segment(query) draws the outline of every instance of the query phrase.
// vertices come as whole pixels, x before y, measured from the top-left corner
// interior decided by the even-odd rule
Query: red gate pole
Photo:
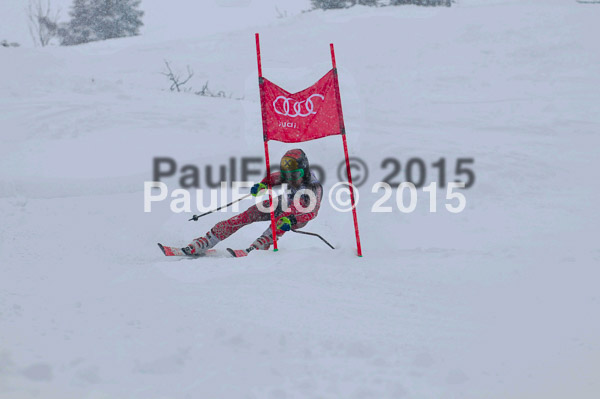
[[[264,81],[262,73],[259,38],[259,34],[255,33],[258,70],[259,90],[260,94],[263,130],[263,135],[266,166],[266,172],[268,177],[267,182],[269,197],[269,206],[274,247],[274,251],[278,251],[274,213],[273,203],[272,188],[269,156],[268,147],[266,115],[263,92],[263,85]]]
[[[351,170],[350,168],[347,144],[345,128],[343,117],[337,70],[334,51],[334,47],[333,43],[330,43],[331,56],[334,73],[334,80],[336,95],[336,99],[338,110],[339,122],[340,130],[342,137],[347,173],[353,216],[357,248],[357,255],[362,258],[362,253],[359,233],[356,208],[354,193],[354,188],[352,184]]]

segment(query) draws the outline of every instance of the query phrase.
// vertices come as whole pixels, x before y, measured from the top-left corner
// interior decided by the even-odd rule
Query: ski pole
[[[335,249],[332,245],[321,236],[315,233],[312,233],[304,231],[294,230],[290,230],[296,233],[308,235],[315,236],[319,238],[327,244],[331,249]]]
[[[199,218],[217,211],[230,206],[233,204],[238,202],[250,196],[251,194],[250,192],[242,197],[218,208],[204,213],[200,215],[195,215],[190,219],[187,221],[197,221]]]

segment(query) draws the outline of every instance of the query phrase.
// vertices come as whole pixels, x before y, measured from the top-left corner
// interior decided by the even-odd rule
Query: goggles
[[[304,175],[304,170],[302,169],[295,169],[297,170],[287,171],[282,171],[282,173],[286,180],[293,181],[301,179]]]

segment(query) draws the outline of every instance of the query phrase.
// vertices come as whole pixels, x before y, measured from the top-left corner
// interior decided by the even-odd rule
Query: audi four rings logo
[[[322,101],[324,98],[324,96],[320,94],[313,94],[305,100],[299,101],[289,98],[282,96],[278,96],[273,102],[273,107],[276,113],[286,116],[293,117],[298,117],[296,116],[304,117],[308,116],[312,114],[316,114],[312,100],[313,97],[319,97]]]

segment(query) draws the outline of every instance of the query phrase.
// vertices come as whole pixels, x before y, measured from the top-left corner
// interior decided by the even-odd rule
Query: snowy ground
[[[403,7],[304,13],[281,19],[259,20],[260,26],[192,36],[181,26],[146,27],[148,35],[69,48],[0,48],[0,398],[596,398],[600,393],[600,335],[598,172],[600,113],[599,6],[565,1],[462,1],[454,8]],[[335,43],[351,155],[363,158],[370,168],[369,180],[360,190],[359,220],[364,258],[356,258],[351,214],[339,214],[326,204],[307,230],[321,233],[339,248],[334,252],[313,237],[286,235],[278,252],[255,253],[244,259],[171,260],[163,257],[155,243],[185,244],[231,213],[215,213],[196,223],[186,222],[189,215],[170,213],[168,202],[155,205],[151,213],[143,213],[143,182],[152,178],[152,158],[170,155],[181,165],[222,165],[232,156],[262,156],[262,145],[253,32],[261,32],[264,75],[293,92],[312,84],[330,68],[328,43]],[[404,166],[409,158],[421,158],[427,162],[427,182],[437,181],[433,162],[445,157],[448,181],[453,181],[456,158],[474,158],[475,185],[464,191],[468,207],[458,215],[445,211],[444,191],[438,193],[438,213],[428,213],[428,198],[421,193],[415,213],[392,212],[372,214],[371,207],[382,194],[371,194],[371,186],[391,172],[380,167],[384,157],[396,157]],[[163,65],[164,58],[182,72],[188,64],[196,73],[190,83],[197,90],[204,84],[232,95],[231,100],[169,92]],[[302,144],[312,161],[325,167],[327,190],[336,181],[335,170],[343,155],[339,136]],[[266,225],[242,228],[226,245],[239,248],[251,243]],[[275,160],[291,145],[271,143]],[[177,178],[165,181],[176,189]]]

